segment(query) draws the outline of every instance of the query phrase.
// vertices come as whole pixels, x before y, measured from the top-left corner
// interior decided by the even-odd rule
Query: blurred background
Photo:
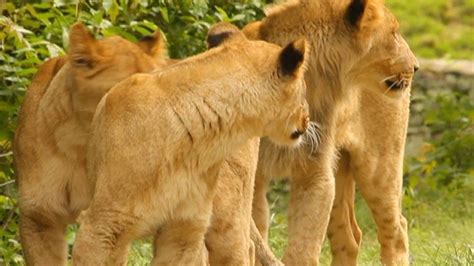
[[[402,33],[421,62],[421,70],[416,74],[412,90],[412,99],[410,125],[405,160],[403,209],[409,223],[411,258],[413,265],[474,265],[474,35],[474,0],[385,0],[386,4],[398,18]],[[0,259],[0,265],[24,265],[18,233],[18,215],[16,186],[12,164],[11,146],[19,108],[27,88],[39,64],[48,58],[64,54],[68,46],[68,32],[70,25],[79,20],[85,22],[97,36],[108,36],[118,34],[131,40],[136,40],[153,32],[159,27],[167,37],[170,58],[183,58],[205,50],[204,38],[208,28],[217,21],[229,21],[241,27],[264,16],[264,8],[269,4],[282,1],[248,0],[244,1],[163,0],[39,1],[0,0]],[[275,253],[280,257],[287,242],[286,211],[288,196],[288,185],[283,181],[272,183],[273,191],[268,194],[272,208],[270,242]],[[358,195],[357,200],[357,218],[364,235],[359,261],[360,265],[379,265],[379,249],[375,227],[368,208]],[[151,245],[147,240],[135,242],[132,252],[129,265],[146,265],[151,256]],[[327,243],[323,248],[321,265],[330,264],[330,251]],[[72,225],[67,235],[69,243],[73,242],[76,229]]]

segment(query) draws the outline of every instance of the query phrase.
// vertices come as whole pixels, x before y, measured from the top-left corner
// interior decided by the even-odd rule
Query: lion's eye
[[[92,67],[92,63],[89,59],[83,58],[77,58],[73,60],[74,65],[78,67]]]

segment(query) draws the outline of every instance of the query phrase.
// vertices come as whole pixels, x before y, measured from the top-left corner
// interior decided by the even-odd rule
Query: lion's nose
[[[294,131],[291,135],[291,138],[294,139],[298,138],[299,137],[306,132],[306,131],[309,126],[310,119],[307,116],[303,118],[302,123],[302,127],[300,130],[299,128]]]
[[[419,65],[415,65],[414,68],[414,72],[416,73],[419,69]]]
[[[305,130],[302,130],[298,129],[296,130],[291,134],[291,138],[293,139],[297,139],[298,138],[302,135],[304,134]]]

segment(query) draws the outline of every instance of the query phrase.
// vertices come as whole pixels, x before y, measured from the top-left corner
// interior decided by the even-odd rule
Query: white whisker
[[[389,92],[394,86],[397,86],[400,81],[398,81],[393,83],[387,88],[387,90],[383,93],[385,94]]]
[[[393,75],[392,75],[385,78],[380,81],[380,83],[382,83],[390,79],[397,77],[397,74]]]
[[[310,148],[310,155],[315,153],[319,145],[321,140],[319,126],[316,122],[310,121],[309,125],[306,132],[304,136],[305,144],[308,144]]]

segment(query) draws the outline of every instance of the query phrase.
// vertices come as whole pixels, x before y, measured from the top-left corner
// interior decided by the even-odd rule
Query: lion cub
[[[136,44],[117,36],[97,40],[82,23],[77,23],[71,27],[68,56],[51,58],[40,67],[28,90],[21,108],[14,144],[14,156],[17,178],[19,183],[20,231],[21,242],[27,264],[32,265],[65,265],[67,261],[67,245],[64,235],[68,224],[74,223],[79,212],[87,207],[91,193],[91,185],[86,176],[86,154],[90,125],[97,105],[103,95],[117,83],[136,73],[149,72],[164,64],[165,45],[158,30],[152,37],[146,38]]]
[[[73,252],[73,260],[76,265],[121,265],[127,260],[123,255],[132,239],[157,231],[167,221],[174,220],[176,233],[170,236],[177,247],[173,252],[156,252],[152,264],[157,265],[204,265],[207,259],[204,244],[204,235],[209,224],[218,170],[222,161],[233,151],[252,138],[266,135],[278,144],[293,146],[298,145],[308,125],[309,119],[305,97],[304,69],[307,47],[306,41],[302,39],[296,41],[283,48],[261,41],[249,41],[239,30],[225,36],[222,44],[214,49],[188,59],[153,74],[137,74],[114,87],[100,102],[92,126],[92,134],[88,155],[88,176],[95,182],[95,192],[90,206],[80,217],[80,227]]]

